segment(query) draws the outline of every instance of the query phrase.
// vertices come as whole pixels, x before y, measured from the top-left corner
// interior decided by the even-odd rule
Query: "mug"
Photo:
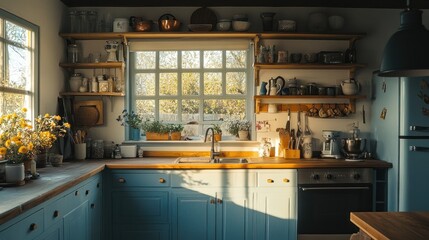
[[[277,62],[280,63],[287,63],[288,61],[288,52],[286,51],[278,51],[278,57]]]
[[[277,106],[276,104],[268,104],[268,113],[277,113],[277,109],[278,111]]]

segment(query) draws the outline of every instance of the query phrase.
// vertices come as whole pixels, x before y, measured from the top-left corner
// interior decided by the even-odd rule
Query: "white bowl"
[[[278,23],[278,31],[283,32],[295,32],[296,30],[296,21],[292,20],[279,20]]]
[[[137,155],[137,145],[120,145],[121,155],[124,158],[135,158]]]
[[[231,21],[219,21],[216,26],[216,29],[219,31],[229,31],[231,27]]]
[[[244,21],[233,21],[232,23],[232,27],[234,31],[238,31],[241,32],[249,30],[250,26],[250,22]]]

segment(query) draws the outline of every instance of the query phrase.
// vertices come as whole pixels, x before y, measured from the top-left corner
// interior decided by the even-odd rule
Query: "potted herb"
[[[228,121],[226,124],[228,132],[235,136],[240,140],[248,140],[249,138],[249,133],[251,125],[251,123],[247,120],[231,120],[233,121]]]
[[[173,140],[181,140],[181,133],[184,128],[185,127],[181,124],[168,124],[167,127],[169,131],[170,135],[170,139]]]
[[[213,124],[214,135],[214,139],[216,143],[217,142],[221,141],[222,137],[222,133],[221,124]]]
[[[141,116],[133,111],[129,112],[126,109],[122,111],[122,112],[117,118],[116,120],[121,123],[122,126],[129,126],[130,128],[130,139],[133,140],[140,140],[140,131],[143,120]]]
[[[167,125],[162,122],[162,121],[146,119],[143,123],[142,122],[141,128],[146,134],[146,140],[168,140],[169,138],[169,132],[170,130]]]

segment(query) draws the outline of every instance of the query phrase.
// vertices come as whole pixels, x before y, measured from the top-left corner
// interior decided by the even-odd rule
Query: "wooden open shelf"
[[[91,69],[110,68],[123,68],[125,67],[125,63],[123,62],[100,62],[98,63],[60,63],[59,66],[64,68],[75,69]]]
[[[125,96],[125,94],[121,92],[61,92],[60,95],[63,96],[102,96],[117,97],[121,97]]]

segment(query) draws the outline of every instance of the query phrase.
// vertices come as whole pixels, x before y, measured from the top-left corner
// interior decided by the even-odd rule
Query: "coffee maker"
[[[322,135],[325,139],[322,146],[322,150],[321,157],[324,158],[333,158],[337,159],[342,158],[342,156],[340,152],[340,146],[338,140],[340,133],[339,131],[327,130],[322,130]]]

